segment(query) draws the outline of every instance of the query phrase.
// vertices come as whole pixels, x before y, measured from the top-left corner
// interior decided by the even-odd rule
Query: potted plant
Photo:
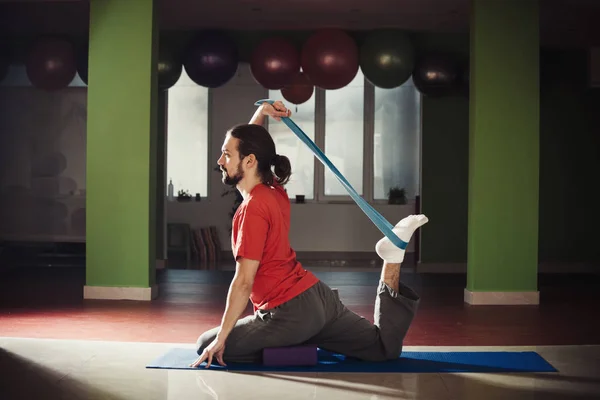
[[[388,204],[406,204],[407,202],[405,189],[397,186],[396,187],[392,187],[389,189],[388,196]]]
[[[185,201],[189,201],[192,199],[192,195],[190,194],[188,190],[183,190],[183,189],[178,191],[178,195],[177,200],[181,202]]]

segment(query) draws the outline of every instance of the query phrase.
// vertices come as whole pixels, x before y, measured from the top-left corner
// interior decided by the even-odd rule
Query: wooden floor
[[[119,341],[193,343],[201,332],[219,324],[224,307],[225,296],[233,272],[174,270],[160,272],[157,278],[160,288],[160,297],[152,302],[110,301],[91,301],[82,299],[85,272],[81,267],[45,268],[35,267],[0,271],[0,336]],[[405,273],[402,279],[422,295],[421,307],[406,339],[405,345],[479,346],[484,345],[569,345],[600,344],[600,326],[597,322],[597,306],[600,295],[600,277],[592,275],[546,275],[539,278],[541,302],[540,306],[470,306],[463,303],[463,292],[466,282],[465,275],[442,275]],[[379,270],[369,272],[314,272],[326,283],[338,289],[343,302],[353,310],[372,321],[373,305]]]

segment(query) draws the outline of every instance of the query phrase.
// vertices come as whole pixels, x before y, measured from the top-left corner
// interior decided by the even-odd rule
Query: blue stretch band
[[[352,198],[356,203],[386,237],[396,246],[401,249],[406,249],[408,243],[402,240],[392,231],[393,227],[388,221],[360,196],[341,173],[311,139],[288,117],[282,117],[281,119],[294,133],[303,143],[307,145],[321,162],[331,170],[340,182],[346,189]],[[256,102],[255,105],[258,106],[265,102],[273,105],[274,100],[264,99]]]

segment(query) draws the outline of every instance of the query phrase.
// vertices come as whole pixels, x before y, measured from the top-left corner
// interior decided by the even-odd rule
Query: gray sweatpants
[[[411,289],[400,282],[398,293],[382,282],[378,284],[373,323],[349,310],[340,300],[334,291],[323,282],[319,282],[297,297],[279,306],[269,310],[259,310],[253,314],[239,320],[227,338],[224,356],[224,362],[262,362],[262,349],[269,347],[278,347],[305,344],[314,344],[323,349],[368,361],[382,361],[398,358],[401,353],[404,339],[417,310],[420,301],[419,296]],[[197,351],[199,355],[214,340],[219,328],[217,327],[202,334],[197,340]]]

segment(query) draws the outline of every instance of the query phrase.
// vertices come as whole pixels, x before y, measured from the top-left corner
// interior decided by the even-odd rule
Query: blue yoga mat
[[[319,361],[316,366],[304,367],[268,367],[258,364],[236,364],[228,363],[227,367],[222,367],[215,360],[209,370],[272,372],[325,372],[348,373],[444,373],[457,372],[490,373],[513,372],[558,372],[555,368],[535,352],[513,352],[505,351],[489,352],[414,352],[406,351],[396,360],[384,362],[365,362],[353,359],[349,359],[341,355],[318,349],[318,356]],[[172,348],[149,364],[145,368],[164,369],[196,369],[205,370],[205,363],[198,368],[192,368],[188,366],[198,357],[193,349],[185,348]]]

